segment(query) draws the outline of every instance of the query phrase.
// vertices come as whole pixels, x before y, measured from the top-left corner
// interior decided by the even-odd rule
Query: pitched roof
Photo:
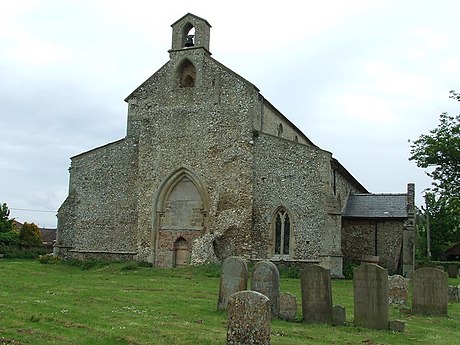
[[[343,217],[356,218],[407,218],[407,194],[355,194],[349,196],[346,206],[342,213]]]

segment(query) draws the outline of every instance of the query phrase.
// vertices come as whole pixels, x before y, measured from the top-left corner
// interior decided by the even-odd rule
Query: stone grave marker
[[[302,303],[303,321],[307,323],[323,323],[332,324],[332,295],[330,271],[318,265],[310,265],[301,270],[301,287]]]
[[[280,281],[279,272],[276,266],[272,262],[264,260],[265,261],[260,261],[253,267],[252,277],[251,290],[259,292],[268,297],[270,301],[272,317],[276,319],[279,315],[279,307],[280,285]]]
[[[388,329],[389,315],[388,292],[388,270],[374,264],[363,264],[354,269],[353,277],[354,297],[354,322],[356,326],[361,327],[379,329]]]
[[[451,278],[458,278],[459,274],[459,269],[457,264],[449,264],[447,269],[448,277]]]
[[[388,298],[389,304],[394,305],[406,305],[408,301],[408,292],[409,288],[407,279],[400,275],[393,275],[388,277]]]
[[[430,315],[437,316],[447,316],[448,294],[448,274],[436,268],[428,267],[415,270],[412,279],[413,288],[412,299],[412,310],[414,314]]]
[[[223,263],[221,276],[220,281],[219,295],[217,309],[220,310],[227,310],[227,305],[228,299],[234,292],[242,291],[247,289],[247,285],[248,275],[247,268],[245,262],[241,258],[237,257],[228,257]]]
[[[334,305],[332,309],[332,325],[335,326],[342,326],[345,324],[346,320],[346,308],[340,305]]]
[[[459,288],[459,286],[453,286],[449,285],[448,288],[448,302],[451,303],[456,303],[460,301]]]
[[[294,322],[296,320],[297,314],[297,297],[289,293],[281,293],[280,296],[280,301],[279,318],[286,321],[290,322]]]
[[[270,302],[268,298],[259,292],[246,290],[234,293],[229,297],[227,307],[227,345],[265,345],[270,344],[270,329],[271,313]]]

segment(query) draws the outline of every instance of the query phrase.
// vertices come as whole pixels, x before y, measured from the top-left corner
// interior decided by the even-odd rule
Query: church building
[[[173,267],[240,256],[248,260],[268,259],[276,263],[318,263],[331,270],[332,276],[342,276],[343,262],[360,260],[365,255],[380,256],[382,265],[391,271],[407,274],[413,269],[414,219],[414,186],[410,183],[406,192],[398,194],[370,194],[331,153],[317,146],[284,115],[261,94],[256,86],[210,56],[210,24],[204,19],[189,13],[172,24],[172,44],[167,62],[128,96],[127,132],[124,138],[72,157],[68,195],[58,212],[58,231],[55,254],[64,257],[149,261],[155,267]]]

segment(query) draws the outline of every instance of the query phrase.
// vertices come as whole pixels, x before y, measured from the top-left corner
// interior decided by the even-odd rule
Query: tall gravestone
[[[307,323],[323,323],[332,324],[332,295],[330,271],[318,265],[312,265],[305,268],[301,271],[301,289],[302,303],[303,321]]]
[[[227,310],[227,345],[265,345],[270,344],[270,331],[271,311],[269,299],[261,293],[254,291],[241,291],[231,295],[228,301]]]
[[[429,267],[417,269],[414,273],[412,279],[413,288],[412,303],[412,311],[414,314],[418,314],[438,316],[447,316],[448,294],[448,274],[436,268]]]
[[[286,293],[280,293],[280,301],[279,318],[286,321],[290,322],[294,322],[296,320],[297,314],[297,300],[296,296],[290,293],[284,292]]]
[[[223,263],[221,276],[220,281],[219,296],[217,308],[219,310],[227,310],[227,305],[228,299],[234,292],[242,291],[247,289],[247,285],[248,275],[247,268],[245,262],[241,258],[237,257],[228,257]]]
[[[251,290],[259,292],[268,297],[270,301],[271,305],[271,312],[273,318],[277,318],[279,314],[280,281],[279,272],[276,266],[272,262],[268,261],[260,261],[253,267]]]
[[[388,301],[388,270],[374,264],[363,264],[354,269],[353,276],[354,298],[354,322],[356,326],[361,327],[379,329],[388,329],[389,306]]]

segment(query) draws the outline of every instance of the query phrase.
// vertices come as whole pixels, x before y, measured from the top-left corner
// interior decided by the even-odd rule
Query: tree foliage
[[[6,203],[2,203],[0,207],[0,247],[5,246],[17,246],[20,244],[19,235],[14,226],[14,219],[9,219],[10,212]]]
[[[418,167],[425,168],[430,168],[434,169],[426,174],[432,178],[433,192],[447,198],[458,198],[460,193],[460,114],[451,116],[444,112],[440,116],[440,122],[437,128],[430,131],[429,134],[423,134],[416,140],[412,142],[411,149],[411,156],[409,159],[415,161]],[[460,101],[460,94],[451,90],[450,98]]]
[[[25,222],[22,227],[19,234],[20,242],[22,246],[27,247],[37,246],[42,244],[42,240],[40,231],[37,225],[33,223],[29,223]]]
[[[423,134],[411,144],[411,155],[410,160],[415,161],[418,167],[430,169],[427,174],[432,180],[432,187],[426,194],[426,208],[422,210],[421,217],[425,221],[419,224],[420,239],[426,244],[426,220],[429,219],[432,259],[442,259],[442,254],[449,246],[460,241],[460,115],[452,116],[444,112],[440,116],[438,126],[427,134]],[[460,102],[460,94],[454,91],[450,91],[450,98]]]

